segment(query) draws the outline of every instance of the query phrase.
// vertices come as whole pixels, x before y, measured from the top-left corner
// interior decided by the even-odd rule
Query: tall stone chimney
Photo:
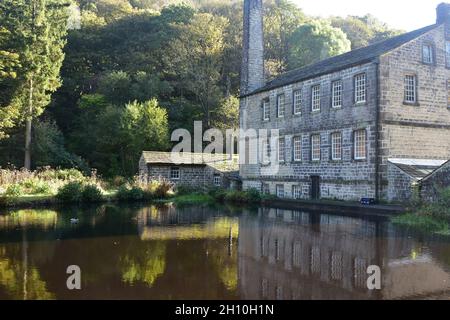
[[[438,5],[437,10],[437,24],[448,23],[450,23],[450,4],[448,3],[442,3]]]
[[[243,58],[241,70],[241,95],[247,94],[265,85],[264,72],[264,51],[263,28],[263,9],[262,0],[244,0],[244,6],[243,51]]]

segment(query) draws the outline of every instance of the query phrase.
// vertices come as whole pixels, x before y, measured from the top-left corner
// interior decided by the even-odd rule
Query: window
[[[301,189],[301,187],[297,185],[298,186],[293,186],[292,189],[292,194],[294,199],[301,199],[302,194]]]
[[[303,97],[302,90],[298,90],[294,92],[294,114],[296,115],[300,115],[302,111],[303,99]]]
[[[342,160],[342,134],[338,132],[337,133],[333,133],[331,136],[332,144],[332,160]]]
[[[321,103],[320,90],[321,86],[319,85],[317,85],[312,87],[312,112],[316,112],[320,111],[321,107]]]
[[[277,109],[278,117],[281,118],[285,116],[285,96],[282,94],[277,97]]]
[[[262,190],[264,194],[269,195],[270,195],[270,185],[266,183],[267,184],[263,184],[263,190]]]
[[[266,121],[270,120],[270,101],[267,99],[263,101],[263,120]]]
[[[170,178],[174,180],[179,180],[180,178],[180,168],[178,167],[171,167],[170,172]]]
[[[416,103],[417,101],[417,77],[414,75],[406,75],[405,78],[405,86],[404,91],[405,89],[404,98],[406,103]]]
[[[277,185],[276,187],[276,191],[277,197],[282,198],[284,198],[285,195],[284,190],[284,185]]]
[[[342,94],[343,88],[342,81],[334,81],[332,84],[332,107],[334,108],[338,108],[342,107]]]
[[[355,85],[354,83],[355,91],[355,103],[362,103],[366,102],[366,74],[361,74],[356,76],[355,77]]]
[[[446,44],[446,52],[445,50],[446,56],[446,64],[447,68],[450,68],[450,41],[447,41]]]
[[[355,160],[362,160],[366,159],[366,131],[364,130],[359,130],[354,132],[354,156]]]
[[[422,53],[423,59],[423,63],[429,64],[433,64],[434,62],[434,54],[433,45],[429,44],[424,44],[422,48],[423,48],[423,55]]]
[[[270,142],[269,137],[268,139],[262,142],[262,163],[265,165],[270,164],[271,161],[270,160],[271,155]]]
[[[220,175],[216,174],[215,176],[214,174],[214,184],[216,187],[220,187],[222,184],[222,180]]]
[[[311,138],[311,147],[312,161],[320,161],[321,159],[321,150],[320,135],[313,135]]]
[[[278,147],[278,158],[279,162],[285,162],[285,140],[284,138],[280,138],[279,140]]]
[[[294,137],[293,142],[293,155],[294,161],[298,162],[302,161],[302,138],[300,137]]]

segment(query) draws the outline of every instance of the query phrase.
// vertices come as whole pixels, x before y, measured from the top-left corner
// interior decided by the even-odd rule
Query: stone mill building
[[[242,130],[279,129],[279,138],[276,142],[258,143],[256,150],[257,164],[241,161],[240,174],[244,189],[254,188],[283,197],[306,199],[312,198],[354,200],[365,198],[390,201],[403,201],[411,199],[416,191],[424,197],[433,198],[437,193],[437,189],[450,185],[450,73],[450,5],[443,3],[437,7],[437,19],[435,24],[286,73],[270,81],[266,81],[264,74],[263,6],[262,0],[244,0],[244,33],[240,112],[240,125]],[[274,174],[262,159],[275,151],[279,168]],[[252,153],[241,133],[241,143],[245,144],[246,153]]]

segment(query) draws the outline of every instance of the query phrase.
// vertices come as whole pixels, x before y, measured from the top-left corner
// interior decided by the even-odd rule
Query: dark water
[[[308,212],[270,209],[238,209],[202,207],[177,208],[170,206],[158,207],[101,206],[92,208],[70,208],[54,210],[20,210],[0,213],[0,299],[240,299],[401,299],[450,298],[450,243],[447,239],[422,236],[392,226],[389,222],[377,219],[365,220],[351,217]],[[74,264],[81,268],[82,290],[68,291],[66,268]],[[382,290],[367,290],[367,268],[371,265],[381,266]],[[70,218],[79,218],[79,224],[70,224]]]

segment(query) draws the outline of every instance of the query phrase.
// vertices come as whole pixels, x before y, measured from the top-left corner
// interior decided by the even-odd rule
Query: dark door
[[[311,194],[311,199],[316,200],[320,199],[320,177],[318,176],[311,176],[312,183]]]

